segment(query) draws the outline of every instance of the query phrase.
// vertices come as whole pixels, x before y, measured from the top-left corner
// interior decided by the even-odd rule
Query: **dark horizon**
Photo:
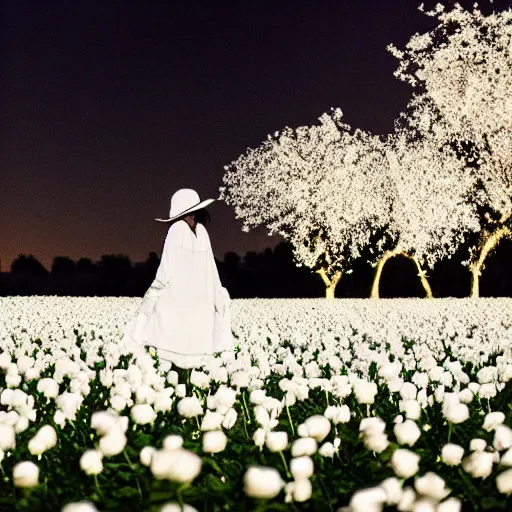
[[[392,3],[375,0],[362,3],[263,1],[256,4],[221,2],[185,2],[166,4],[127,1],[120,6],[98,2],[4,2],[2,21],[4,76],[1,150],[4,157],[0,183],[3,195],[0,205],[0,258],[4,269],[21,253],[34,255],[49,269],[54,256],[87,257],[96,260],[103,254],[126,254],[134,261],[143,261],[152,250],[160,255],[167,227],[153,219],[167,215],[171,196],[178,188],[194,188],[202,199],[217,198],[224,167],[250,147],[258,146],[268,134],[285,127],[311,124],[332,107],[341,107],[349,125],[381,134],[392,131],[394,120],[405,107],[411,90],[392,75],[397,63],[385,48],[390,42],[402,48],[413,33],[429,29],[434,22],[416,9],[420,1],[396,0]],[[207,227],[217,259],[231,251],[242,254],[278,245],[282,237],[269,237],[264,227],[245,234],[231,207],[219,202],[209,207],[213,222]]]

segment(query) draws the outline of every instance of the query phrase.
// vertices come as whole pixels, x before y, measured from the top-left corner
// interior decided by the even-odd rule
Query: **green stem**
[[[127,453],[126,454],[126,450],[123,450],[123,454],[127,462],[130,467],[130,469],[134,470],[135,468],[135,467],[131,461]]]
[[[98,481],[98,477],[97,474],[94,474],[94,476],[95,486],[97,491],[100,496],[103,496],[103,494],[100,486]]]
[[[201,429],[199,421],[198,416],[195,416],[196,421],[198,429],[198,430],[202,430]]]
[[[243,408],[243,420],[244,430],[248,440],[249,439],[250,439],[247,429],[246,420],[245,410]]]
[[[286,460],[282,451],[279,451],[279,453],[280,455],[285,468],[286,474],[288,478],[291,478],[291,474],[289,471],[288,466]]]
[[[286,404],[286,408],[289,421],[292,432],[292,435],[295,435],[293,423],[291,417],[289,410],[289,408]]]
[[[449,422],[448,433],[448,443],[450,443],[451,436],[452,432],[452,424],[453,423]]]
[[[326,400],[327,407],[329,407],[330,403],[329,405],[329,395],[327,390],[325,390]]]
[[[176,491],[178,502],[182,511],[184,510],[184,504],[182,495],[182,491],[187,487],[188,487],[188,483],[184,483],[186,484],[181,485]]]
[[[245,396],[245,392],[242,392],[242,397],[244,406],[247,412],[247,420],[250,425],[251,422],[250,417],[249,410],[246,403]]]

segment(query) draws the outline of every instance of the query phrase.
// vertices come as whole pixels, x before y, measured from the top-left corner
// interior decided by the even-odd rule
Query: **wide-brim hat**
[[[154,219],[161,222],[168,222],[187,214],[203,208],[215,201],[215,199],[208,199],[201,201],[198,194],[195,190],[184,188],[175,192],[171,199],[169,215],[169,219]]]

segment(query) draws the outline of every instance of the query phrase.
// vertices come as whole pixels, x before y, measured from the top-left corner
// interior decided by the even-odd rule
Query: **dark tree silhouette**
[[[155,276],[158,269],[160,263],[160,259],[156,253],[154,252],[150,252],[145,262],[145,265],[150,275]]]
[[[100,295],[115,296],[129,295],[130,279],[132,276],[133,266],[131,260],[127,255],[122,254],[112,255],[103,255],[98,263],[98,269],[100,284],[99,289]]]
[[[11,272],[15,274],[21,274],[33,276],[40,276],[48,274],[48,270],[31,254],[29,255],[21,254],[11,263]]]
[[[56,256],[53,261],[51,268],[51,273],[56,275],[61,274],[69,275],[76,273],[77,267],[73,261],[70,257],[62,256]]]
[[[97,268],[97,267],[92,261],[90,258],[80,258],[76,264],[76,267],[77,271],[83,274],[92,274],[96,272]]]

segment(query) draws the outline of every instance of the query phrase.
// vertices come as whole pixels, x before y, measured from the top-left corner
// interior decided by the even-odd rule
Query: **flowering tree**
[[[401,79],[411,84],[416,90],[410,121],[419,131],[430,130],[434,122],[436,135],[442,144],[455,146],[468,164],[467,175],[471,172],[476,175],[482,193],[475,197],[485,210],[486,214],[478,245],[471,247],[468,262],[472,275],[471,297],[479,296],[479,278],[486,257],[503,236],[511,236],[512,204],[512,94],[512,10],[485,16],[475,7],[473,11],[466,11],[457,5],[447,12],[441,4],[434,10],[425,14],[438,18],[439,25],[429,33],[413,35],[403,52],[391,46],[390,50],[399,60],[399,67],[395,74]]]
[[[427,297],[433,297],[423,265],[433,268],[435,263],[444,257],[450,257],[467,232],[479,230],[480,225],[476,207],[472,200],[476,182],[472,176],[466,176],[465,169],[454,152],[447,148],[440,151],[435,137],[426,137],[415,140],[410,139],[411,133],[398,129],[388,140],[386,154],[389,162],[388,169],[392,189],[390,194],[391,200],[388,216],[386,242],[380,244],[379,249],[385,245],[393,247],[385,251],[379,256],[372,290],[371,297],[375,298],[379,296],[378,289],[382,268],[388,259],[399,254],[411,258],[415,264]]]
[[[271,136],[259,147],[248,151],[226,167],[220,199],[235,207],[235,216],[243,221],[243,231],[259,225],[266,225],[270,235],[278,233],[291,242],[294,248],[294,256],[299,266],[304,265],[317,271],[326,286],[326,297],[333,299],[336,286],[344,272],[350,272],[351,263],[359,256],[362,248],[369,243],[372,233],[369,227],[377,228],[384,217],[388,202],[385,193],[390,188],[384,184],[388,176],[380,171],[386,161],[382,144],[378,138],[359,130],[352,133],[349,126],[342,122],[342,110],[337,109],[321,116],[319,125],[299,127],[295,130],[288,128]]]

